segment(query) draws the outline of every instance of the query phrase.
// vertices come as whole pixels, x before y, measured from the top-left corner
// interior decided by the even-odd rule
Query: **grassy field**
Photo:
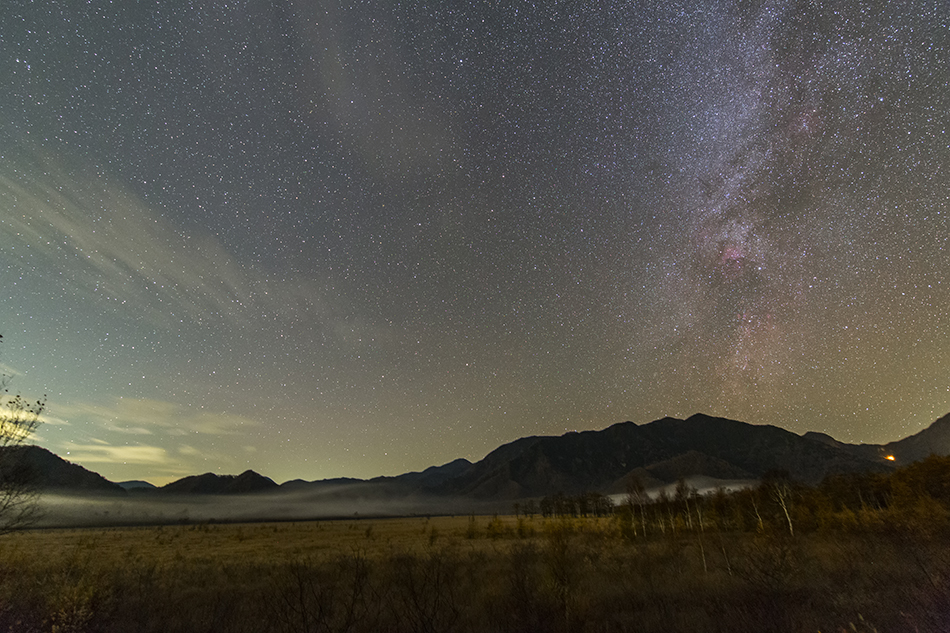
[[[793,538],[780,534],[658,534],[652,539],[624,537],[615,519],[554,519],[502,517],[434,517],[426,518],[27,531],[0,537],[0,630],[31,632],[206,631],[792,631],[940,631],[950,624],[950,554],[942,539],[862,534],[812,534]]]
[[[51,562],[61,562],[81,551],[94,551],[105,560],[120,561],[132,555],[159,565],[166,565],[185,559],[217,564],[232,561],[267,561],[305,556],[316,560],[335,557],[343,553],[357,551],[368,557],[378,558],[394,551],[419,551],[434,542],[465,539],[471,520],[467,517],[400,518],[235,524],[208,524],[92,529],[55,529],[20,532],[0,539],[0,550],[6,560],[19,558],[36,561],[36,552],[44,552],[43,558]],[[499,521],[508,526],[514,526],[517,520],[503,516]],[[485,527],[490,519],[478,517],[475,524]]]

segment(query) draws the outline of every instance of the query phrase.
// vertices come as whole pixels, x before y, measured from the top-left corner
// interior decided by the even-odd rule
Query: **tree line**
[[[560,493],[542,498],[539,503],[539,512],[543,517],[564,518],[569,517],[582,518],[611,516],[614,510],[614,504],[610,497],[597,492],[585,492],[577,495],[571,496]]]
[[[546,518],[582,518],[611,517],[616,520],[622,533],[630,538],[712,531],[784,533],[794,537],[796,533],[823,530],[913,530],[918,532],[950,529],[950,456],[932,456],[888,473],[850,473],[829,475],[816,486],[795,481],[785,470],[767,472],[756,486],[729,492],[721,488],[703,495],[681,478],[672,489],[650,495],[637,479],[631,480],[620,503],[599,492],[585,492],[574,495],[559,493],[516,505],[515,513],[531,516],[537,513]]]

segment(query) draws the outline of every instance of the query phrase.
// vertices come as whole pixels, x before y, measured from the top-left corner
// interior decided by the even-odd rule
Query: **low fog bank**
[[[120,496],[45,493],[39,497],[39,516],[34,526],[40,528],[65,527],[100,527],[126,525],[153,525],[186,523],[283,521],[340,518],[387,517],[504,512],[510,512],[511,502],[485,503],[457,497],[412,496],[387,496],[372,490],[362,492],[348,487],[344,490],[336,489],[313,491],[259,493],[243,495],[172,495],[149,493],[139,493]]]
[[[289,521],[341,518],[399,517],[409,516],[511,513],[515,500],[476,500],[460,497],[408,494],[369,484],[351,484],[335,486],[323,486],[318,489],[267,492],[241,495],[175,495],[153,492],[134,492],[126,495],[61,493],[47,492],[39,496],[37,528],[73,527],[102,527],[128,525],[163,525],[183,523]],[[730,492],[756,486],[756,480],[724,480],[701,476],[686,478],[686,483],[700,494],[709,494],[720,488]],[[675,483],[647,490],[648,495],[655,499],[664,491],[672,497],[675,493]],[[616,505],[624,504],[627,494],[608,495]]]
[[[759,484],[759,480],[741,479],[721,479],[705,476],[693,476],[684,479],[685,483],[699,495],[710,495],[721,489],[727,493],[753,488]],[[655,500],[663,493],[672,498],[676,495],[677,482],[661,486],[649,488],[645,491],[650,499]],[[620,505],[626,502],[627,493],[608,495],[615,505]]]

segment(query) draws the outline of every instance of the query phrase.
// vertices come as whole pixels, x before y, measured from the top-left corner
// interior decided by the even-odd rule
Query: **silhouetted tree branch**
[[[0,378],[0,534],[7,533],[21,528],[30,523],[35,516],[37,492],[35,475],[32,471],[27,460],[26,443],[40,424],[40,416],[45,406],[45,400],[28,401],[18,394],[9,396],[9,383],[12,377],[3,374]]]

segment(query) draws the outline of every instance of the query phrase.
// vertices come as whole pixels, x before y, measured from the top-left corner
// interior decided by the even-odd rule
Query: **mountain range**
[[[40,489],[65,493],[105,493],[118,495],[157,496],[228,495],[273,492],[315,492],[343,501],[353,494],[381,498],[430,495],[492,501],[533,498],[561,492],[569,495],[589,490],[610,494],[623,493],[634,479],[649,489],[674,482],[681,478],[701,477],[716,480],[757,480],[770,471],[781,470],[802,483],[814,484],[831,474],[854,472],[884,472],[932,454],[950,455],[950,413],[915,435],[883,445],[843,443],[823,433],[811,432],[800,435],[771,425],[756,425],[697,413],[684,420],[669,417],[640,425],[626,421],[599,431],[572,432],[559,436],[531,436],[502,445],[474,464],[462,458],[418,472],[366,480],[344,478],[314,481],[293,480],[280,484],[251,470],[236,476],[209,473],[186,477],[158,488],[141,481],[114,483],[35,445],[15,449],[30,465]]]

